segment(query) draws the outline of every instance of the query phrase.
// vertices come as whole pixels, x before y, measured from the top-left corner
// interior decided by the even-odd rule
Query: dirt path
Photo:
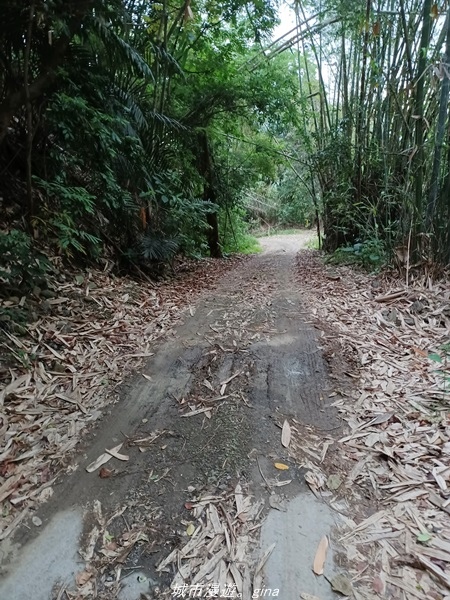
[[[275,235],[264,237],[259,240],[263,249],[264,253],[269,253],[273,254],[280,253],[296,254],[301,248],[306,248],[309,242],[315,238],[315,232],[311,230],[305,230],[298,234],[290,235]]]
[[[329,559],[325,578],[316,578],[311,567],[319,540],[336,525],[336,515],[313,496],[304,482],[304,473],[281,442],[281,428],[286,419],[298,436],[308,429],[324,440],[340,428],[336,412],[328,404],[328,396],[335,391],[318,343],[318,336],[302,306],[301,290],[294,276],[296,251],[305,246],[311,234],[262,238],[263,253],[240,264],[224,277],[214,292],[208,292],[188,313],[173,337],[162,344],[144,370],[122,387],[122,398],[80,448],[75,471],[56,487],[54,496],[36,515],[43,526],[28,525],[1,546],[4,576],[0,585],[0,597],[12,600],[63,598],[95,598],[137,600],[143,594],[162,597],[176,576],[176,562],[161,570],[155,569],[173,550],[200,535],[205,523],[216,523],[212,505],[231,532],[231,541],[224,532],[214,538],[224,546],[223,558],[209,577],[240,581],[244,598],[263,586],[285,600],[297,599],[301,593],[319,596],[323,600],[336,597],[328,582],[335,567]],[[100,470],[88,473],[85,468],[106,451],[122,443],[119,459],[113,458]],[[198,574],[215,550],[210,545],[196,564],[197,579],[184,571],[187,583],[207,581]],[[210,497],[207,517],[196,511],[205,497]],[[247,502],[260,509],[239,508],[241,488]],[[272,548],[268,562],[255,567],[259,557]],[[226,510],[230,498],[237,498],[233,513]],[[248,570],[253,574],[253,592],[246,579]],[[237,559],[239,540],[245,540],[241,557]],[[190,597],[187,587],[184,595],[177,589],[174,597]],[[290,468],[284,471],[275,468],[275,462]],[[228,575],[218,567],[228,565]],[[77,573],[78,592],[73,584]]]

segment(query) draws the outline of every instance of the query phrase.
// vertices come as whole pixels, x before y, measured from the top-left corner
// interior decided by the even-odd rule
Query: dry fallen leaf
[[[263,569],[267,561],[271,555],[277,543],[273,543],[269,548],[267,548],[263,555],[258,562],[257,566],[256,564],[253,580],[253,588],[260,589],[262,586],[263,577],[262,576]]]
[[[235,488],[234,492],[235,492],[236,514],[238,515],[244,511],[244,496],[241,484],[239,483],[238,483]]]
[[[320,469],[316,468],[315,471],[309,471],[305,473],[304,477],[309,486],[313,492],[318,490],[324,487],[326,483],[326,479],[324,473]]]
[[[338,490],[342,483],[342,481],[339,475],[335,474],[331,474],[328,478],[327,481],[327,485],[328,489],[333,490]]]
[[[283,446],[287,448],[289,446],[291,438],[291,429],[289,424],[287,420],[285,420],[283,424],[281,438],[281,442]]]
[[[81,587],[85,585],[92,577],[93,573],[91,573],[87,571],[82,571],[76,575],[76,582],[77,586]]]
[[[206,379],[204,379],[203,384],[206,387],[211,391],[214,391],[214,388],[210,382]]]
[[[114,449],[106,449],[106,453],[110,454],[113,457],[121,461],[127,461],[129,460],[129,456],[128,455],[124,455],[119,453],[116,448],[112,448]]]
[[[381,576],[377,576],[373,578],[372,586],[373,588],[376,593],[380,594],[384,594],[385,589],[385,585],[383,581],[380,577]]]
[[[313,566],[313,570],[316,575],[322,575],[324,571],[324,566],[327,554],[329,543],[328,538],[325,534],[321,539],[317,548],[314,560]]]
[[[337,592],[345,596],[353,596],[353,590],[351,582],[348,577],[342,574],[339,574],[335,576],[330,580],[331,586],[333,591]]]
[[[283,463],[278,463],[278,462],[274,464],[275,468],[279,470],[287,470],[289,469],[288,465],[287,465]]]
[[[93,472],[111,459],[113,455],[119,451],[123,444],[122,443],[100,455],[96,460],[91,463],[86,467],[86,471],[89,473]]]
[[[272,480],[270,481],[270,485],[276,487],[282,487],[291,483],[292,483],[292,479],[288,479],[290,480],[284,480],[280,481]]]
[[[286,504],[281,497],[275,494],[273,494],[269,496],[269,504],[271,508],[278,510],[282,512],[286,512],[287,508],[286,509]]]
[[[114,470],[113,469],[109,469],[105,467],[102,467],[99,472],[99,477],[102,478],[109,478],[114,472]]]
[[[370,420],[368,424],[365,425],[367,426],[376,425],[385,423],[389,421],[395,414],[395,410],[390,412],[384,413],[377,416]]]

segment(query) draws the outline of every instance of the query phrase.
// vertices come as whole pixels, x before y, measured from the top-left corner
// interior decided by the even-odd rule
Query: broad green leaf
[[[421,543],[427,543],[432,539],[432,535],[428,533],[422,533],[417,536],[417,541]]]
[[[428,354],[428,358],[431,360],[435,362],[441,363],[443,362],[442,358],[439,354],[435,353],[430,353],[432,354]]]

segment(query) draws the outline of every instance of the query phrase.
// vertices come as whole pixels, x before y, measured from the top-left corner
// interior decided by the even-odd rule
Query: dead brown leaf
[[[325,534],[321,539],[317,548],[313,564],[313,572],[317,575],[322,575],[324,571],[324,566],[326,559],[329,543],[328,537]]]
[[[291,429],[289,424],[287,420],[285,420],[283,424],[281,438],[281,442],[283,446],[287,448],[289,446],[291,438]]]

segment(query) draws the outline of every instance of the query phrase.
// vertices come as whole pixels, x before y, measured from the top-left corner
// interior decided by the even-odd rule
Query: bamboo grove
[[[392,252],[403,266],[448,265],[450,258],[450,142],[449,101],[450,49],[450,8],[447,2],[435,3],[430,0],[367,0],[358,2],[325,0],[320,3],[296,3],[297,29],[286,45],[299,52],[309,52],[316,62],[320,90],[313,95],[307,72],[302,94],[309,97],[308,131],[311,146],[307,155],[311,177],[316,180],[321,193],[326,249],[332,251],[342,245],[369,240]],[[310,18],[313,8],[317,12]]]

